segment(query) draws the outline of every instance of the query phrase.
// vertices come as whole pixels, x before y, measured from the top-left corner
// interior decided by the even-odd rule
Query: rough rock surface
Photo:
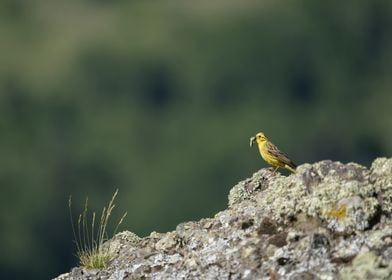
[[[117,235],[110,241],[117,254],[113,261],[103,270],[88,270],[77,267],[55,279],[234,279],[392,279],[392,159],[377,158],[369,169],[354,163],[344,164],[327,160],[312,164],[304,164],[298,167],[297,173],[286,177],[267,169],[262,169],[249,178],[235,185],[230,192],[228,209],[218,213],[212,218],[179,224],[175,231],[164,233],[153,233],[141,239],[129,232],[124,232]]]

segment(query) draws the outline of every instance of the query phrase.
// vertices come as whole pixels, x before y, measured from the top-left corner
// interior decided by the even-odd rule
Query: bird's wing
[[[269,141],[268,141],[266,145],[267,145],[267,148],[270,153],[282,162],[286,164],[294,167],[295,168],[296,166],[288,157],[287,155],[279,150],[279,148]]]

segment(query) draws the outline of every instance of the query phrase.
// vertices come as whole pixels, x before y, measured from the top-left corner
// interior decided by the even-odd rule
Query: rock
[[[286,237],[287,239],[287,234],[286,232],[282,232],[274,235],[267,239],[267,241],[268,243],[276,246],[277,247],[282,247],[286,245],[287,244]]]
[[[299,166],[296,174],[285,177],[268,169],[262,169],[232,188],[229,195],[228,209],[218,213],[212,218],[179,224],[174,231],[166,233],[153,233],[142,239],[129,232],[120,233],[107,242],[106,246],[110,246],[117,255],[103,270],[88,270],[81,268],[74,268],[71,272],[61,275],[57,279],[258,279],[392,279],[392,273],[392,167],[392,159],[380,158],[374,161],[370,169],[354,163],[345,164],[328,160]]]
[[[258,231],[259,234],[266,234],[268,235],[273,234],[277,232],[277,227],[274,221],[273,221],[267,217],[265,218],[263,218],[260,224]]]
[[[162,236],[162,238],[156,242],[155,247],[157,249],[155,250],[168,252],[177,247],[176,246],[178,243],[179,245],[179,240],[177,236],[174,232],[172,232]]]
[[[392,279],[392,264],[391,260],[386,264],[382,264],[382,260],[373,252],[360,252],[353,260],[351,266],[343,268],[339,274],[340,278],[343,280],[348,279],[352,280],[371,279]]]

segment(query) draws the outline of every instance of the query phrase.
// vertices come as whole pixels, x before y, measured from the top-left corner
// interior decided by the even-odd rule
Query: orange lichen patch
[[[276,280],[277,278],[275,270],[273,268],[269,268],[268,273],[270,280]]]
[[[345,204],[337,206],[336,206],[329,209],[325,211],[325,216],[338,219],[343,219],[347,217],[347,205]]]

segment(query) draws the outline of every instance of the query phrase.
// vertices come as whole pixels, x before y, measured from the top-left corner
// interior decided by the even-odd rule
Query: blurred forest
[[[143,236],[154,230],[163,231],[173,230],[178,223],[210,216],[226,207],[228,190],[235,184],[266,165],[259,157],[257,150],[249,148],[249,137],[261,130],[298,164],[328,159],[346,162],[354,161],[368,166],[374,157],[392,155],[392,0],[308,1],[237,0],[225,1],[126,1],[74,0],[60,1],[38,0],[1,0],[0,5],[0,172],[1,194],[0,213],[2,252],[0,256],[0,279],[47,279],[67,271],[76,264],[67,204],[69,195],[73,195],[75,213],[82,210],[85,197],[89,197],[92,210],[99,211],[109,200],[115,190],[120,189],[115,214],[119,217],[127,210],[128,215],[120,230],[129,230]]]

